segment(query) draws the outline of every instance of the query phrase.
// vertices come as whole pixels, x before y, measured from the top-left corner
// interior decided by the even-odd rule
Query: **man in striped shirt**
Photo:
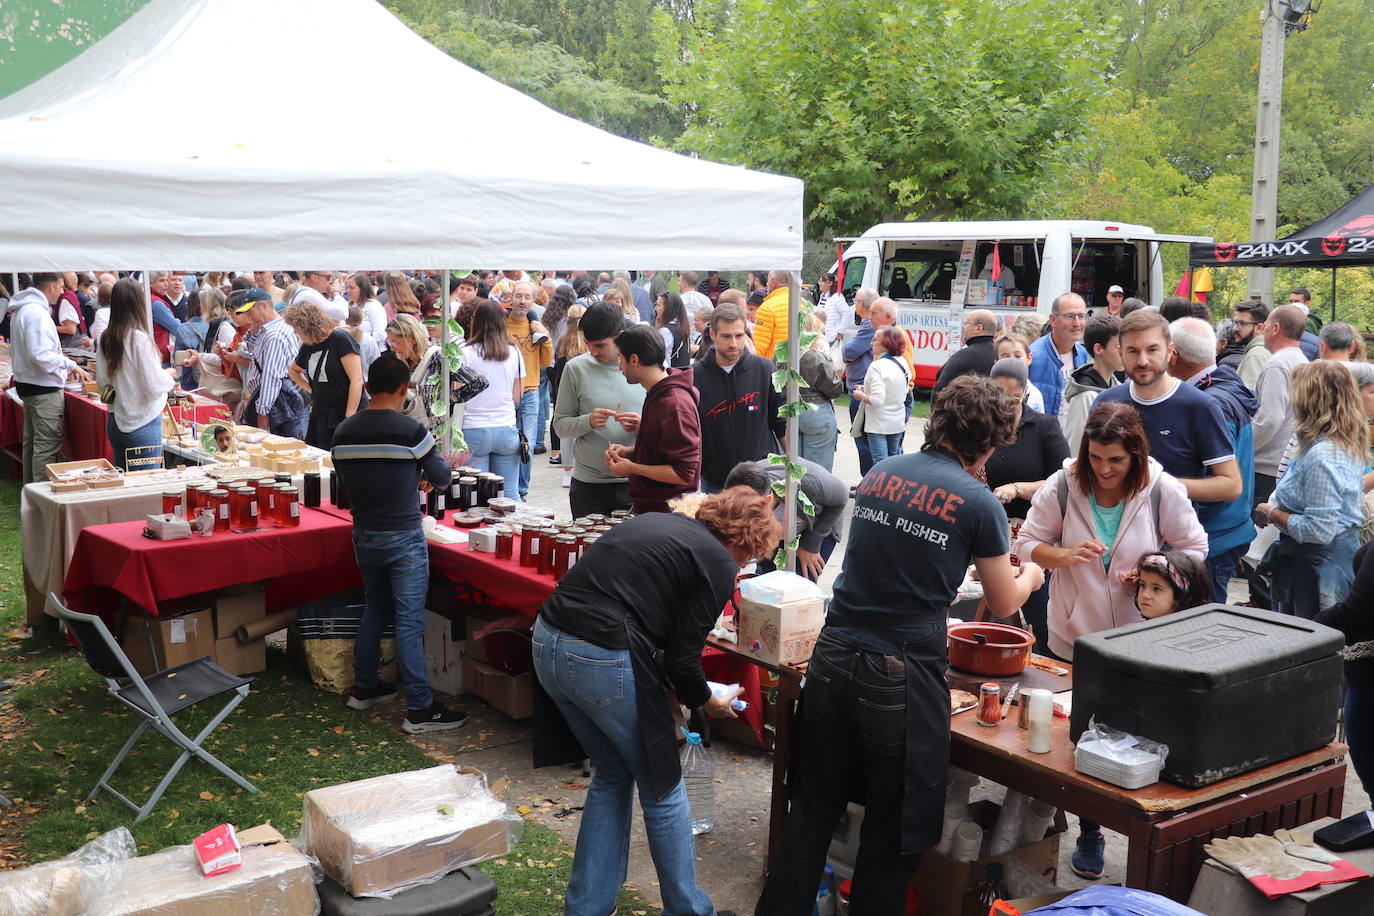
[[[466,723],[466,716],[435,702],[429,685],[423,642],[429,571],[428,549],[419,506],[419,492],[449,487],[452,470],[426,428],[401,412],[408,393],[411,369],[391,352],[377,357],[369,371],[367,389],[372,399],[367,407],[340,423],[334,435],[332,458],[352,507],[355,556],[363,578],[366,604],[355,643],[355,684],[346,705],[364,710],[399,693],[397,685],[379,681],[380,641],[385,624],[394,621],[397,661],[406,696],[407,711],[402,727],[409,734],[456,728]]]
[[[257,427],[270,430],[273,434],[300,439],[304,437],[309,412],[301,391],[289,377],[288,370],[300,349],[301,341],[295,332],[276,311],[272,304],[270,294],[263,290],[255,288],[246,292],[243,303],[235,312],[248,315],[254,331],[245,342],[251,347],[250,360],[243,373],[244,391],[249,402],[244,415]]]

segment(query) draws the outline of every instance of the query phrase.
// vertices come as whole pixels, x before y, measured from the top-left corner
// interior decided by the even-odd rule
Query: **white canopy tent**
[[[325,266],[388,268],[520,267],[569,269],[614,265],[666,268],[801,268],[802,182],[793,179],[697,160],[626,140],[568,118],[450,58],[417,36],[374,0],[154,0],[108,36],[59,70],[0,101],[0,271],[97,268],[238,269]],[[474,116],[475,129],[459,122],[463,114]]]

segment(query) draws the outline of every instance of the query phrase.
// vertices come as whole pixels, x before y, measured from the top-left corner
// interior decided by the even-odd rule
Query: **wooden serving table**
[[[1346,746],[1336,743],[1196,790],[1161,781],[1137,790],[1126,790],[1075,771],[1069,719],[1053,718],[1050,753],[1040,755],[1027,752],[1027,732],[1016,727],[1014,713],[995,729],[978,725],[974,709],[955,715],[951,721],[950,764],[1124,834],[1128,841],[1126,886],[1146,890],[1185,902],[1207,855],[1201,847],[1212,839],[1295,827],[1321,817],[1341,818],[1346,772]],[[775,853],[788,807],[793,721],[806,667],[765,665],[735,645],[711,640],[707,644],[778,675],[779,687],[767,858]]]
[[[1162,781],[1137,790],[1127,790],[1076,772],[1068,719],[1055,718],[1052,723],[1051,751],[1044,755],[1027,752],[1027,732],[1018,729],[1010,716],[996,729],[978,725],[972,711],[953,716],[951,727],[951,764],[1100,824],[1128,837],[1126,886],[1146,890],[1185,902],[1206,856],[1202,846],[1214,838],[1270,832],[1280,827],[1291,828],[1324,816],[1340,817],[1346,776],[1345,746],[1337,743],[1196,790]]]

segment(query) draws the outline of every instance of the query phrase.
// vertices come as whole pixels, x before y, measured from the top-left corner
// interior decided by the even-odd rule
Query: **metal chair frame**
[[[148,688],[146,683],[165,672],[160,671],[146,679],[140,676],[102,620],[97,616],[74,611],[66,607],[56,595],[50,593],[49,598],[63,622],[93,627],[104,643],[103,647],[124,671],[124,677],[114,676],[92,667],[105,680],[108,693],[142,720],[86,798],[94,799],[102,789],[136,812],[135,823],[141,822],[153,809],[172,781],[191,758],[196,757],[251,793],[261,794],[260,790],[200,745],[250,693],[250,685],[244,684],[232,689],[234,695],[194,738],[189,737],[172,722],[172,717]],[[138,741],[150,727],[182,751],[144,803],[139,805],[111,786],[109,782]],[[141,708],[120,693],[132,685],[148,708]],[[221,691],[199,699],[187,709],[227,691]]]

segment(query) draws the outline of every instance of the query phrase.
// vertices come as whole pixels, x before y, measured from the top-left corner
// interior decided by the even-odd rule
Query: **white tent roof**
[[[617,265],[659,268],[800,269],[802,245],[802,182],[793,179],[692,159],[611,135],[554,111],[450,58],[414,34],[374,0],[155,0],[70,64],[0,101],[0,271],[95,268],[465,268],[508,265],[542,269]],[[479,126],[475,130],[457,123],[465,113]]]

